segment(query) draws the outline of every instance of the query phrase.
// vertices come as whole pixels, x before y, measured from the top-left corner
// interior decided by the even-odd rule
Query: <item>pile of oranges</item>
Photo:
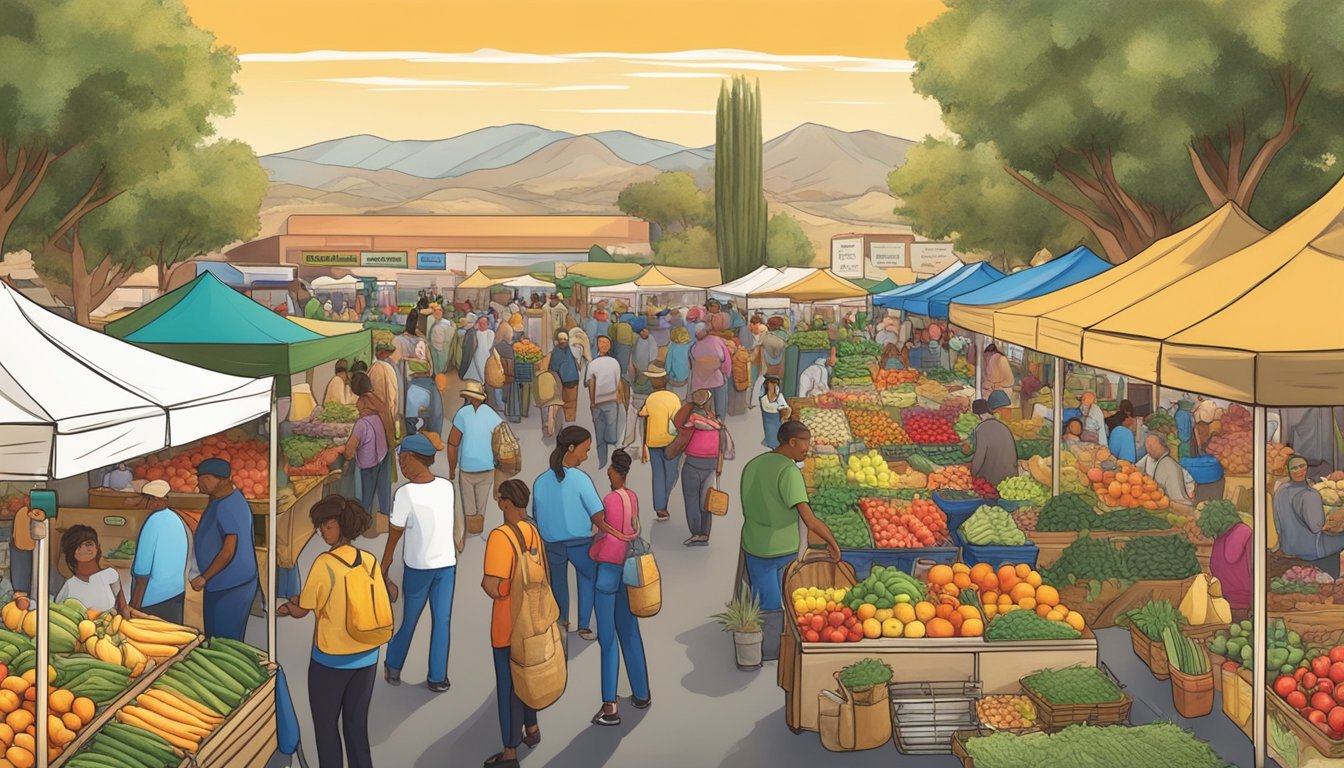
[[[1118,471],[1104,471],[1097,466],[1088,471],[1088,479],[1103,504],[1112,507],[1133,509],[1141,507],[1149,511],[1165,510],[1169,507],[1170,501],[1153,479],[1148,477],[1128,462],[1120,461]]]
[[[958,563],[954,565],[937,565],[932,568],[927,577],[930,584],[930,592],[943,599],[954,598],[965,589],[975,589],[981,602],[986,620],[992,620],[997,615],[1018,610],[1034,610],[1040,617],[1066,623],[1081,632],[1085,623],[1082,615],[1061,604],[1059,593],[1054,587],[1042,583],[1041,575],[1027,564],[1004,565],[996,570],[984,562],[971,567]]]

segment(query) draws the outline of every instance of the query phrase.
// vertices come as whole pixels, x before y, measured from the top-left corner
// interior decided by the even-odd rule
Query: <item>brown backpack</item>
[[[548,707],[560,698],[567,685],[567,663],[559,621],[559,609],[550,587],[546,555],[538,535],[536,547],[525,549],[526,540],[517,525],[509,524],[515,549],[514,567],[510,583],[512,626],[510,641],[510,665],[515,693],[522,702],[532,709],[538,710]]]

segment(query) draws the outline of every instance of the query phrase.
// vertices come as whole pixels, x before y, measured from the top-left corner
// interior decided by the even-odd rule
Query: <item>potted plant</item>
[[[1175,708],[1185,718],[1203,717],[1212,711],[1214,700],[1214,688],[1209,659],[1200,645],[1182,634],[1174,627],[1167,627],[1163,632],[1163,643],[1168,660]]]
[[[737,667],[742,670],[754,670],[762,666],[762,643],[763,637],[759,599],[751,594],[748,586],[743,584],[737,597],[725,604],[725,610],[712,616],[725,630],[733,633]]]

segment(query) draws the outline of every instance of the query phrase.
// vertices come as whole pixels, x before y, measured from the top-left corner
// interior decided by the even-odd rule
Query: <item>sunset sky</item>
[[[809,120],[847,130],[870,129],[914,139],[943,132],[936,105],[912,93],[904,38],[943,9],[938,0],[483,0],[185,0],[195,22],[235,49],[243,61],[236,115],[220,123],[220,134],[249,141],[261,155],[352,134],[369,133],[392,139],[441,139],[491,125],[522,122],[578,133],[621,129],[690,146],[706,146],[714,141],[714,108],[720,82],[736,72],[761,79],[764,131],[768,139]]]

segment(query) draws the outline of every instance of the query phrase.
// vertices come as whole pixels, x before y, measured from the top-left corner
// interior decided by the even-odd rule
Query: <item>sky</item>
[[[218,122],[219,135],[248,141],[260,155],[363,132],[391,139],[440,139],[493,125],[524,122],[577,134],[620,129],[697,148],[714,142],[714,110],[721,82],[737,73],[760,79],[763,131],[767,139],[810,121],[849,131],[869,129],[913,139],[944,132],[936,104],[913,93],[904,43],[908,34],[943,10],[936,0],[371,0],[185,0],[194,22],[237,51],[242,63],[235,114]]]

